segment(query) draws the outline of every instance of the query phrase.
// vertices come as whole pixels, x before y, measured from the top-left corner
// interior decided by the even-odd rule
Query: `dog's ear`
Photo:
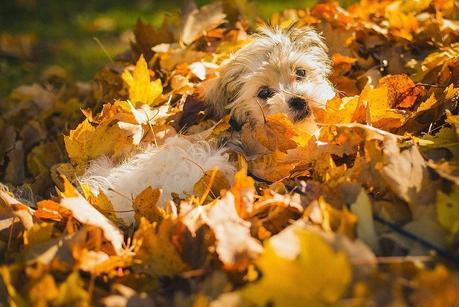
[[[228,111],[226,106],[236,100],[240,94],[239,92],[243,84],[243,82],[240,77],[245,72],[246,68],[240,64],[233,58],[232,60],[221,68],[219,75],[217,78],[207,81],[203,84],[204,90],[203,98],[206,104],[209,107],[212,114],[218,118],[223,117]]]
[[[322,71],[324,75],[328,75],[331,71],[331,64],[330,59],[328,55],[328,48],[324,41],[323,37],[313,28],[308,26],[299,27],[295,25],[295,24],[285,30],[285,34],[289,37],[290,41],[301,48],[305,53],[314,54],[317,61],[324,65]]]

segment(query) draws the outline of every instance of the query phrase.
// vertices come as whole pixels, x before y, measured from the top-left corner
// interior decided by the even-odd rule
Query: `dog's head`
[[[233,120],[240,124],[249,123],[263,122],[264,114],[286,113],[293,122],[301,122],[311,118],[311,107],[323,107],[327,100],[331,99],[335,94],[334,90],[327,78],[330,72],[330,64],[326,46],[319,34],[309,27],[299,28],[293,26],[287,29],[265,27],[260,29],[259,33],[254,35],[252,41],[233,55],[230,61],[221,69],[219,77],[211,81],[206,87],[204,93],[204,99],[218,117],[230,112]]]

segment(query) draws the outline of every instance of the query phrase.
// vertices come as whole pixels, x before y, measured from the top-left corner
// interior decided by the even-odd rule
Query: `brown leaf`
[[[387,76],[379,80],[379,86],[388,87],[389,105],[394,108],[396,107],[401,108],[410,108],[423,93],[423,88],[418,86],[406,75],[401,74],[399,75],[393,75]]]
[[[157,203],[162,193],[161,189],[149,187],[136,196],[133,202],[133,207],[135,211],[135,218],[138,223],[141,219],[143,217],[150,222],[161,222],[166,216],[165,211],[157,206]]]
[[[203,6],[198,9],[196,8],[187,13],[182,17],[183,23],[182,22],[181,41],[188,45],[190,44],[206,32],[213,29],[221,24],[225,21],[225,15],[223,12],[223,7],[221,2],[216,2]]]

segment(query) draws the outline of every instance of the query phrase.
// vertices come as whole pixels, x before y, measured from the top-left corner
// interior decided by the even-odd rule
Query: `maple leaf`
[[[235,206],[238,213],[242,218],[246,218],[251,213],[255,197],[255,180],[251,177],[247,176],[247,171],[244,167],[235,174],[233,184],[231,188],[231,191],[234,196],[235,200]]]
[[[111,121],[107,121],[100,125],[94,126],[89,123],[89,120],[86,119],[75,129],[70,132],[69,136],[64,136],[65,146],[70,159],[84,168],[87,162],[103,155],[120,156],[125,149],[125,147],[133,143],[129,139],[129,133],[116,126],[111,124]]]
[[[177,250],[171,241],[172,235],[179,225],[175,222],[169,219],[164,220],[161,224],[155,223],[149,223],[145,218],[141,218],[140,224],[138,229],[134,235],[134,240],[137,241],[140,246],[136,254],[136,259],[140,260],[140,264],[136,265],[135,270],[148,273],[154,276],[163,276],[161,275],[171,276],[183,272],[189,268],[187,264],[182,260]]]
[[[447,306],[456,304],[458,283],[454,266],[444,267],[437,264],[441,257],[454,258],[454,239],[458,237],[459,123],[457,112],[459,69],[459,27],[454,0],[363,0],[343,9],[337,2],[319,3],[309,9],[291,9],[274,14],[269,20],[274,27],[313,26],[324,36],[334,68],[329,78],[339,94],[322,108],[312,108],[319,130],[308,121],[291,123],[285,114],[264,114],[264,124],[245,124],[240,132],[231,129],[229,114],[216,124],[200,97],[206,88],[202,83],[219,76],[218,67],[249,41],[257,12],[247,0],[225,1],[200,7],[187,0],[180,14],[167,15],[159,29],[138,20],[131,49],[102,69],[91,82],[74,82],[59,68],[53,67],[43,72],[40,83],[19,86],[0,102],[0,179],[13,193],[0,185],[0,274],[3,286],[0,305],[93,305],[101,302],[110,306],[131,304],[196,305],[229,305],[320,306],[362,302],[379,305]],[[75,182],[91,161],[105,155],[115,164],[147,146],[160,146],[179,131],[189,135],[198,134],[211,143],[226,143],[231,163],[240,168],[231,184],[218,170],[207,170],[187,195],[173,196],[164,209],[156,207],[161,190],[149,187],[132,199],[124,199],[134,208],[137,230],[120,223],[106,191],[94,196],[85,185],[79,185],[84,196],[60,175],[64,174]],[[30,42],[0,33],[0,53],[17,56],[20,48],[30,51]],[[437,257],[431,258],[428,242],[438,249]],[[53,182],[62,192],[51,200]],[[306,219],[315,228],[291,222]],[[429,266],[413,265],[411,261],[429,261]],[[376,224],[382,221],[393,224],[388,228]],[[127,62],[137,58],[135,66]],[[398,257],[401,250],[408,257]],[[378,259],[370,250],[378,251]]]
[[[252,174],[259,178],[269,181],[274,182],[288,177],[298,162],[296,161],[289,161],[287,154],[279,151],[275,151],[274,153],[268,154],[263,155],[249,162],[249,169]]]
[[[455,234],[459,232],[459,186],[454,186],[453,190],[447,194],[440,191],[437,192],[436,207],[437,214],[437,218],[440,224],[446,228],[451,232]]]
[[[103,231],[105,237],[113,246],[115,253],[119,253],[121,252],[124,239],[122,232],[109,220],[92,206],[87,201],[68,181],[65,177],[64,179],[65,183],[65,190],[61,193],[62,197],[60,201],[61,206],[71,211],[74,218],[78,220],[79,222],[97,227]]]
[[[231,267],[242,263],[246,261],[248,257],[253,257],[261,252],[262,248],[256,240],[250,236],[249,223],[239,218],[235,209],[234,201],[234,196],[228,191],[225,196],[215,204],[209,207],[204,218],[205,222],[213,229],[217,242],[217,252],[222,262]]]
[[[136,196],[133,201],[133,207],[135,211],[135,218],[138,223],[142,217],[146,219],[150,222],[161,222],[166,216],[165,211],[157,206],[158,201],[160,198],[162,193],[161,189],[155,189],[148,187],[143,191]]]
[[[132,75],[128,70],[123,71],[122,77],[124,81],[129,87],[129,98],[133,104],[137,104],[139,103],[151,105],[156,105],[155,100],[161,95],[162,91],[162,87],[161,80],[157,78],[154,82],[150,80],[150,72],[144,57],[141,55],[138,60]]]
[[[182,221],[193,231],[197,229],[205,223],[213,230],[216,240],[216,251],[220,259],[227,268],[237,268],[246,266],[249,260],[257,256],[263,250],[259,242],[250,236],[250,223],[244,220],[239,217],[235,207],[235,199],[233,194],[228,191],[221,199],[217,200],[213,203],[207,205],[203,208],[199,207],[197,209],[185,210],[186,214]]]
[[[392,107],[406,108],[410,108],[416,101],[420,97],[423,92],[421,87],[416,86],[414,82],[406,75],[391,75],[383,78],[379,80],[379,86],[386,87],[388,88],[389,105]]]
[[[146,59],[150,60],[153,54],[152,48],[157,45],[161,43],[169,43],[173,42],[173,37],[168,28],[170,26],[166,18],[161,25],[160,29],[156,30],[151,24],[146,23],[139,19],[136,24],[134,29],[135,43],[131,44],[138,54],[141,54],[145,55]]]
[[[193,8],[189,11],[184,12],[182,16],[183,23],[180,37],[182,42],[188,45],[194,41],[199,37],[206,31],[208,31],[216,27],[224,22],[225,15],[223,12],[223,7],[221,2],[216,2],[200,7],[202,8]]]
[[[362,122],[370,123],[376,127],[387,130],[400,127],[405,121],[405,117],[399,112],[390,107],[389,92],[387,87],[372,88],[368,86],[364,88],[359,97],[359,105],[356,112],[362,112],[358,116],[355,114]],[[361,108],[361,111],[358,109]]]
[[[298,194],[292,196],[288,195],[281,195],[277,193],[269,193],[265,191],[265,196],[256,203],[250,217],[250,221],[252,224],[252,233],[256,233],[259,239],[263,240],[273,235],[278,233],[287,227],[294,220],[298,219],[303,211]]]
[[[265,147],[272,151],[278,150],[285,153],[288,149],[296,148],[297,143],[291,139],[297,135],[295,129],[292,122],[288,119],[286,114],[275,114],[266,116],[266,124],[257,126],[255,130],[255,136],[258,141]]]
[[[377,235],[375,230],[375,226],[373,218],[373,214],[372,205],[368,196],[364,190],[361,190],[357,197],[356,201],[351,206],[351,211],[356,215],[358,219],[357,224],[357,233],[358,237],[364,241],[376,252],[380,250]]]
[[[434,306],[443,306],[454,305],[457,301],[457,293],[459,290],[459,280],[455,275],[448,271],[446,267],[440,264],[439,264],[433,269],[419,272],[415,279],[416,289],[413,295],[413,300],[416,305],[421,307]]]
[[[193,188],[193,191],[196,196],[200,197],[201,200],[200,203],[203,204],[206,198],[210,198],[210,200],[217,198],[222,190],[227,190],[230,186],[228,181],[226,177],[222,172],[217,169],[213,169],[205,172],[203,176],[196,182]]]
[[[23,204],[17,200],[7,192],[0,189],[0,217],[2,220],[14,218],[18,218],[21,223],[27,230],[33,228],[33,216],[34,210]]]
[[[27,245],[32,246],[41,243],[45,242],[51,238],[53,232],[54,224],[50,223],[36,223],[28,230],[24,233],[24,244]]]
[[[77,271],[71,273],[63,283],[59,285],[58,295],[54,302],[57,305],[69,304],[73,305],[74,304],[83,307],[90,306],[90,296],[84,287],[83,281],[79,275]]]
[[[241,290],[241,294],[250,301],[258,305],[264,305],[269,302],[277,306],[321,306],[336,303],[344,293],[351,279],[351,269],[349,261],[343,252],[336,252],[318,235],[310,231],[295,226],[291,226],[269,240],[264,252],[256,262],[263,275],[260,280],[248,285]]]
[[[33,281],[29,281],[27,288],[27,293],[28,299],[30,303],[36,306],[45,306],[52,303],[59,295],[58,288],[56,284],[55,280],[51,274],[47,273],[41,274],[41,276],[34,276]]]

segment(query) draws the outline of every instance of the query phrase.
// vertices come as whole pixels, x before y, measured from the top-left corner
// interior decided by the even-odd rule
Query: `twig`
[[[430,242],[404,229],[398,225],[385,220],[377,214],[373,213],[373,218],[378,222],[390,228],[394,231],[403,236],[421,245],[425,248],[435,251],[438,255],[447,260],[458,266],[459,266],[459,257],[456,256],[443,249],[443,248],[433,244]]]
[[[9,250],[11,244],[13,231],[15,223],[16,223],[16,217],[13,217],[12,219],[12,223],[10,227],[9,236],[8,234],[7,250]]]
[[[422,86],[436,88],[443,88],[443,89],[448,87],[449,85],[448,86],[442,85],[431,84],[418,82],[419,83],[414,84],[417,86]]]
[[[93,37],[93,38],[99,46],[110,61],[113,65],[114,62],[112,58],[109,54],[108,52],[101,42],[97,37]]]

